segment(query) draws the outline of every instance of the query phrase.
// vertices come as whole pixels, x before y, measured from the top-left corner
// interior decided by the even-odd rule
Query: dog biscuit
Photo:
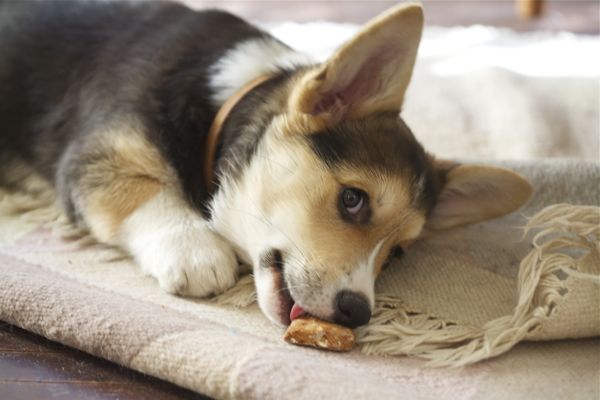
[[[284,335],[284,340],[290,343],[303,346],[307,346],[342,352],[345,351],[350,351],[353,347],[355,340],[355,335],[351,329],[308,316],[302,316],[292,321]]]

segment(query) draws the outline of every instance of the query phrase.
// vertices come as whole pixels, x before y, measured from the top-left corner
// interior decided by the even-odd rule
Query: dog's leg
[[[167,292],[200,297],[220,293],[232,286],[236,281],[238,265],[236,257],[230,245],[210,229],[209,225],[198,213],[190,208],[177,193],[162,187],[157,194],[139,206],[123,221],[120,232],[123,244],[134,256],[143,269],[157,278],[161,287]]]
[[[174,173],[154,146],[134,129],[121,127],[99,134],[89,135],[84,142],[71,146],[61,161],[58,178],[58,187],[69,210],[76,220],[83,222],[100,241],[121,246],[129,251],[143,270],[157,278],[160,285],[167,292],[192,296],[204,296],[219,293],[234,285],[237,277],[238,265],[236,257],[230,245],[212,230],[202,215],[185,201]]]

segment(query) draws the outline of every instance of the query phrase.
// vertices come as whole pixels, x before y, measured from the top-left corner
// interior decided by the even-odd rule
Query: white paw
[[[177,226],[170,225],[153,230],[151,228],[143,232],[138,231],[136,236],[130,239],[130,250],[140,267],[146,272],[157,278],[159,284],[162,289],[170,293],[188,296],[203,297],[221,293],[233,286],[236,282],[238,274],[238,263],[234,252],[228,243],[208,228],[206,222],[200,221],[186,221]]]
[[[161,288],[170,293],[188,296],[202,297],[221,293],[234,285],[238,275],[238,263],[234,252],[229,243],[211,230],[207,222],[196,212],[189,209],[182,200],[168,192],[162,192],[153,199],[138,208],[123,224],[122,243],[130,252],[143,270],[157,278]]]
[[[238,272],[238,263],[235,255],[230,245],[206,227],[194,228],[187,226],[180,229],[172,229],[168,232],[164,232],[161,239],[156,242],[153,247],[142,251],[137,258],[142,268],[157,278],[161,288],[170,293],[188,296],[203,297],[221,293],[230,288],[236,283]]]

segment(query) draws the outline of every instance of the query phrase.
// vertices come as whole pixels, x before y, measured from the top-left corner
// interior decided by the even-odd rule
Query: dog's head
[[[404,5],[391,10],[371,22],[321,66],[304,72],[291,85],[286,101],[286,111],[273,119],[250,167],[236,187],[240,194],[234,207],[244,210],[237,216],[245,219],[244,237],[237,241],[253,264],[259,305],[269,318],[277,323],[288,324],[291,316],[304,312],[349,326],[368,323],[374,303],[374,281],[383,265],[394,255],[402,252],[426,231],[446,229],[500,216],[515,210],[527,200],[531,191],[529,184],[520,176],[504,169],[441,162],[427,154],[398,115],[405,91],[410,79],[422,30],[423,18],[420,5]]]

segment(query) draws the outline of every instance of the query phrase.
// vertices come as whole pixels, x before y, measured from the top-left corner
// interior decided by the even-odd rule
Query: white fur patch
[[[386,237],[377,243],[366,260],[362,261],[350,274],[344,275],[336,282],[328,287],[322,290],[329,295],[326,296],[333,299],[340,291],[345,290],[361,293],[366,296],[372,310],[374,306],[375,296],[374,290],[375,284],[375,262],[383,244],[385,243]]]
[[[281,319],[280,312],[282,305],[279,298],[278,291],[275,278],[270,271],[257,268],[254,273],[255,286],[256,288],[258,303],[264,314],[273,322],[280,325],[285,325],[286,321]]]
[[[353,270],[349,277],[349,282],[347,282],[344,288],[353,291],[360,292],[366,296],[372,309],[373,309],[375,296],[374,291],[376,274],[375,273],[375,269],[376,267],[375,262],[383,244],[387,238],[387,237],[378,242],[370,254],[366,262],[361,262],[357,268]]]
[[[238,265],[236,257],[230,245],[210,229],[208,223],[196,212],[190,209],[176,193],[164,190],[136,210],[124,221],[120,239],[122,245],[132,254],[142,270],[156,277],[162,289],[171,293],[201,297],[223,292],[235,284],[238,272]]]
[[[363,294],[367,299],[371,308],[374,309],[375,297],[375,262],[387,237],[377,243],[367,258],[359,263],[350,273],[343,275],[333,283],[326,285],[321,288],[309,287],[305,287],[301,284],[294,290],[292,290],[294,298],[299,301],[303,308],[312,314],[323,319],[330,319],[334,314],[334,299],[340,291],[347,290]]]
[[[256,189],[270,180],[265,177],[261,162],[252,162],[247,168],[242,181],[225,180],[211,203],[212,217],[211,224],[214,230],[235,244],[236,252],[245,262],[254,266],[254,275],[259,305],[268,318],[277,323],[284,323],[280,319],[281,306],[272,273],[261,270],[259,266],[261,252],[272,248],[281,250],[284,254],[285,268],[289,271],[294,271],[295,278],[290,289],[293,298],[310,313],[324,319],[330,319],[334,313],[334,298],[340,290],[351,290],[364,294],[372,308],[374,303],[375,262],[387,237],[378,242],[362,260],[356,260],[356,265],[351,271],[332,282],[321,287],[317,284],[320,278],[310,274],[314,278],[310,283],[306,279],[306,269],[311,267],[310,261],[305,258],[294,243],[297,235],[293,228],[298,224],[297,215],[287,212],[287,209],[272,209],[266,216],[261,199],[261,192]],[[272,163],[272,168],[281,167],[287,169],[287,165],[280,160]]]
[[[211,75],[209,85],[213,92],[212,99],[214,105],[219,107],[238,90],[247,83],[260,76],[284,68],[292,68],[305,65],[312,65],[317,63],[312,57],[294,50],[273,38],[262,38],[258,39],[251,39],[240,43],[230,50],[210,68]]]

